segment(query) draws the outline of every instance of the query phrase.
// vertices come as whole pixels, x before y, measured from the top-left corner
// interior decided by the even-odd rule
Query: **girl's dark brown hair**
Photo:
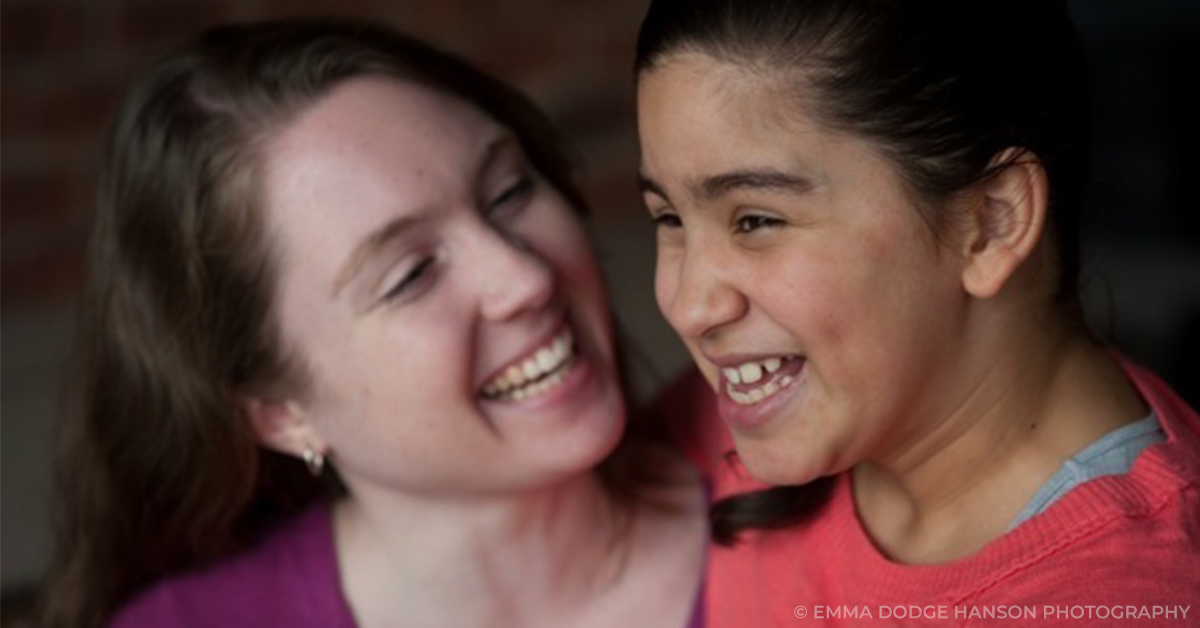
[[[469,102],[515,133],[534,166],[581,212],[584,208],[557,134],[525,97],[461,61],[402,34],[370,24],[340,20],[302,20],[216,27],[140,75],[119,109],[111,129],[88,260],[89,273],[80,312],[73,384],[59,438],[57,554],[43,598],[42,621],[47,627],[99,627],[137,589],[165,574],[220,557],[254,540],[271,521],[339,488],[315,483],[299,462],[260,448],[236,401],[239,394],[274,395],[297,391],[306,385],[303,365],[289,353],[274,320],[272,297],[277,269],[259,208],[259,151],[264,139],[338,84],[356,76],[386,76],[427,86]],[[638,426],[600,468],[601,477],[616,496],[634,500],[637,484],[655,474],[634,461],[647,431]]]
[[[938,235],[949,223],[944,201],[1009,164],[992,161],[1007,148],[1017,148],[1015,159],[1035,157],[1046,170],[1049,186],[1048,238],[1056,259],[1055,301],[1071,322],[1078,323],[1079,215],[1089,173],[1088,102],[1083,49],[1062,0],[653,0],[645,17],[638,38],[635,68],[639,76],[652,72],[673,54],[694,51],[777,79],[793,93],[796,107],[827,128],[872,140],[901,172],[910,188],[920,196],[922,217]],[[783,487],[722,500],[711,510],[716,540],[729,544],[745,529],[783,527],[806,517],[826,495],[828,481],[815,486]]]

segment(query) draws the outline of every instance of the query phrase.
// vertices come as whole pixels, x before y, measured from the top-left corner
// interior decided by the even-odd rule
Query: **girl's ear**
[[[962,279],[965,290],[974,297],[993,298],[1006,286],[1016,271],[1033,253],[1043,234],[1048,204],[1048,185],[1044,167],[1034,154],[1019,148],[1008,148],[996,155],[988,166],[996,172],[977,185],[966,207],[966,232],[962,243],[965,262]]]
[[[316,431],[310,419],[298,405],[289,400],[264,399],[250,396],[241,396],[239,402],[243,414],[250,423],[259,443],[265,447],[281,453],[303,459],[306,451],[325,455],[327,446]]]

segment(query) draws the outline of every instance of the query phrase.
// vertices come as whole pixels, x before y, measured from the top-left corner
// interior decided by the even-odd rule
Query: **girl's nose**
[[[660,256],[656,279],[659,305],[668,321],[685,340],[711,339],[723,327],[743,317],[748,309],[747,297],[726,276],[729,265],[705,247],[693,247],[665,260]]]

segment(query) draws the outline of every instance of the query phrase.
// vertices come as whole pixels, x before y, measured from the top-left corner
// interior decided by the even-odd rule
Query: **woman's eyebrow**
[[[421,210],[411,215],[403,216],[387,222],[372,232],[357,245],[338,274],[333,286],[332,294],[335,298],[362,268],[368,260],[389,243],[401,237],[421,221],[420,216],[427,214]],[[487,169],[506,155],[520,148],[516,138],[512,133],[505,132],[487,143],[481,152],[475,168],[477,178],[482,176]]]
[[[420,222],[420,218],[412,215],[399,217],[386,223],[372,232],[357,245],[336,277],[331,294],[335,299],[338,294],[354,277],[361,270],[368,260],[389,243],[399,238]]]
[[[521,144],[511,132],[505,132],[487,143],[480,155],[476,168],[476,177],[482,179],[489,168],[506,157],[521,152]]]

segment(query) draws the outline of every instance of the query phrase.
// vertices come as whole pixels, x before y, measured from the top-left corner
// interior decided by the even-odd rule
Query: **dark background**
[[[595,205],[594,227],[622,322],[650,364],[638,370],[644,395],[687,360],[655,311],[651,289],[652,239],[634,184],[637,160],[631,67],[633,42],[645,0],[237,0],[5,0],[0,7],[2,73],[0,139],[2,229],[0,295],[3,353],[0,584],[7,590],[40,577],[48,553],[46,513],[50,434],[71,333],[71,310],[80,286],[82,253],[104,125],[131,74],[150,57],[214,22],[321,13],[371,17],[420,35],[471,60],[528,91],[578,148],[585,190]],[[1085,301],[1098,334],[1157,370],[1195,404],[1200,403],[1200,370],[1191,357],[1200,350],[1200,217],[1192,187],[1197,178],[1197,65],[1200,36],[1200,3],[1195,0],[1079,0],[1071,3],[1092,61],[1096,166],[1085,251]]]

